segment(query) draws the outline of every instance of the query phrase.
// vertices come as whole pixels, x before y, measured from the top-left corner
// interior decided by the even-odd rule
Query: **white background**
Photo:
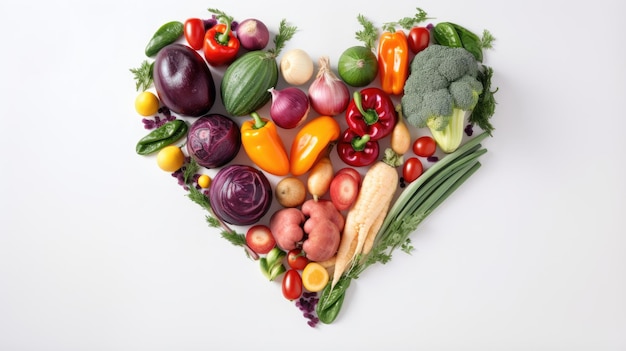
[[[9,0],[0,5],[2,42],[1,109],[0,256],[0,350],[219,350],[252,348],[286,350],[356,349],[369,350],[626,350],[626,187],[624,179],[626,72],[624,3],[618,0],[598,0],[585,5],[568,1],[496,1],[348,2],[238,1],[214,3],[204,1],[28,2]],[[300,29],[285,49],[301,47],[316,58],[325,53],[334,63],[344,49],[355,44],[356,15],[362,13],[378,24],[411,15],[419,5],[438,21],[450,20],[479,32],[487,27],[498,39],[484,60],[495,69],[494,85],[499,87],[494,137],[484,142],[490,152],[482,158],[483,167],[412,235],[416,251],[410,256],[399,252],[388,265],[372,267],[352,284],[341,314],[334,324],[311,329],[296,307],[282,297],[279,284],[266,282],[253,261],[206,226],[203,210],[188,200],[172,176],[158,169],[153,159],[134,154],[135,142],[146,133],[132,105],[136,94],[130,69],[142,62],[144,45],[161,23],[208,15],[207,7],[216,7],[240,19],[257,16],[275,31],[282,17]]]

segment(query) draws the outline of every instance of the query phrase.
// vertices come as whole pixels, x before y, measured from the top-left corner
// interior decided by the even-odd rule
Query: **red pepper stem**
[[[215,38],[217,42],[224,46],[228,45],[229,39],[230,39],[231,23],[230,19],[226,16],[219,16],[218,20],[226,25],[226,29],[225,29],[224,33],[217,33]]]
[[[259,129],[263,128],[266,124],[267,122],[262,120],[260,116],[257,112],[253,112],[250,114],[254,121],[253,128],[255,129]]]
[[[366,134],[360,137],[358,136],[354,137],[351,141],[351,144],[352,148],[356,151],[362,151],[365,149],[366,145],[370,140],[370,134]]]
[[[362,114],[363,118],[367,125],[371,125],[377,122],[379,118],[378,113],[373,109],[369,109],[365,110],[362,105],[362,96],[360,92],[356,91],[355,91],[353,95],[355,105],[361,114]]]

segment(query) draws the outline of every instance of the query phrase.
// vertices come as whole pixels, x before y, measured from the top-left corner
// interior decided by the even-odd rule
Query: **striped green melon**
[[[220,88],[221,98],[227,113],[233,116],[245,116],[265,105],[271,98],[270,88],[275,87],[277,83],[279,71],[275,55],[264,51],[252,51],[245,54],[233,62],[226,70],[223,77]]]

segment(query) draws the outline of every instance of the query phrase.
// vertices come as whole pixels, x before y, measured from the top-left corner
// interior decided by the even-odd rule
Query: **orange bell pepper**
[[[243,122],[241,129],[242,145],[246,153],[249,157],[258,167],[267,172],[279,176],[283,176],[289,173],[290,165],[286,150],[282,141],[278,133],[277,128],[273,121],[260,117],[258,113],[252,111],[251,115],[254,119]]]
[[[381,85],[382,90],[388,94],[401,95],[404,89],[404,85],[409,73],[409,52],[408,41],[405,34],[402,30],[394,31],[383,32],[379,40],[378,53],[378,63]]]
[[[340,124],[332,116],[319,116],[306,123],[298,132],[294,138],[291,148],[290,159],[290,167],[291,173],[295,176],[302,175],[309,171],[323,151],[327,150],[328,146],[334,141],[338,140],[341,134]]]

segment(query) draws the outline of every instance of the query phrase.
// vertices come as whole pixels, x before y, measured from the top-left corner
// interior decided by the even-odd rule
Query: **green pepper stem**
[[[267,122],[262,120],[260,116],[257,112],[253,112],[250,114],[254,121],[253,128],[256,129],[260,129],[264,127],[267,123]]]
[[[226,25],[226,28],[223,34],[218,32],[216,36],[216,41],[222,45],[226,46],[228,44],[230,36],[231,28],[231,19],[227,16],[219,16],[217,20]]]
[[[373,109],[369,109],[365,110],[362,105],[362,96],[360,92],[356,91],[355,91],[353,95],[355,105],[361,114],[362,114],[363,118],[367,125],[371,125],[377,122],[379,118],[378,113]]]
[[[365,134],[365,135],[359,137],[359,136],[354,137],[351,141],[352,148],[356,151],[363,151],[370,140],[371,138],[369,134]]]

